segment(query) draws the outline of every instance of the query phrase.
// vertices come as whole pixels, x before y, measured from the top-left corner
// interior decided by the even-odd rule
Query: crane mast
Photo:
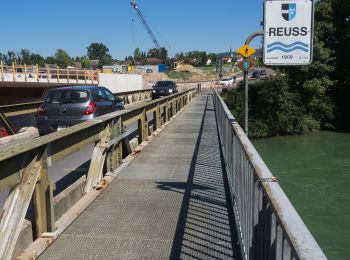
[[[153,42],[158,49],[162,48],[161,47],[159,43],[155,37],[152,31],[144,17],[139,8],[136,2],[137,1],[133,1],[129,4],[131,4],[137,13],[146,30],[151,38]]]

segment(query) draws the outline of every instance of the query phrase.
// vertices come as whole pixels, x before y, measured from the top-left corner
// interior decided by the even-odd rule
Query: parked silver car
[[[37,114],[37,126],[40,134],[45,134],[57,131],[82,122],[124,108],[123,100],[115,96],[105,87],[91,86],[71,86],[69,87],[62,87],[49,90],[43,102],[38,109]]]

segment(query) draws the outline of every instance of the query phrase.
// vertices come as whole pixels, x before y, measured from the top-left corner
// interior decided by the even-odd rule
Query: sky
[[[109,53],[116,59],[122,60],[127,56],[132,56],[136,47],[146,51],[155,47],[135,11],[130,4],[130,0],[30,0],[17,0],[15,1],[3,1],[1,5],[2,26],[1,31],[0,52],[5,53],[9,50],[18,51],[25,48],[31,52],[38,53],[44,56],[53,56],[56,50],[61,48],[68,52],[71,57],[86,55],[86,48],[93,42],[104,43],[109,49]],[[209,53],[218,53],[236,49],[242,45],[249,34],[261,29],[260,23],[263,16],[263,0],[137,0],[140,9],[149,24],[160,44],[168,50],[170,58],[177,53],[197,50]],[[260,39],[252,41],[252,47],[260,47]]]

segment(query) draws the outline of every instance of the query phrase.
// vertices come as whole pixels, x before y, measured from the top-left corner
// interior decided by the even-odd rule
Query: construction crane
[[[158,49],[162,48],[161,47],[159,43],[155,37],[150,27],[145,19],[138,6],[136,2],[137,1],[133,1],[130,3],[137,13],[146,30],[151,38],[153,42]]]

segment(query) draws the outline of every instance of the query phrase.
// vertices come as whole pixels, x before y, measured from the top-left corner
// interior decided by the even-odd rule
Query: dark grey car
[[[152,99],[158,98],[162,96],[165,96],[173,94],[178,93],[177,86],[175,82],[173,81],[159,81],[153,86],[152,95]]]
[[[116,97],[105,87],[89,86],[73,86],[69,87],[64,87],[52,89],[47,93],[43,103],[39,106],[37,114],[37,126],[40,134],[45,134],[57,131],[99,116],[124,108],[123,102],[120,98]]]

